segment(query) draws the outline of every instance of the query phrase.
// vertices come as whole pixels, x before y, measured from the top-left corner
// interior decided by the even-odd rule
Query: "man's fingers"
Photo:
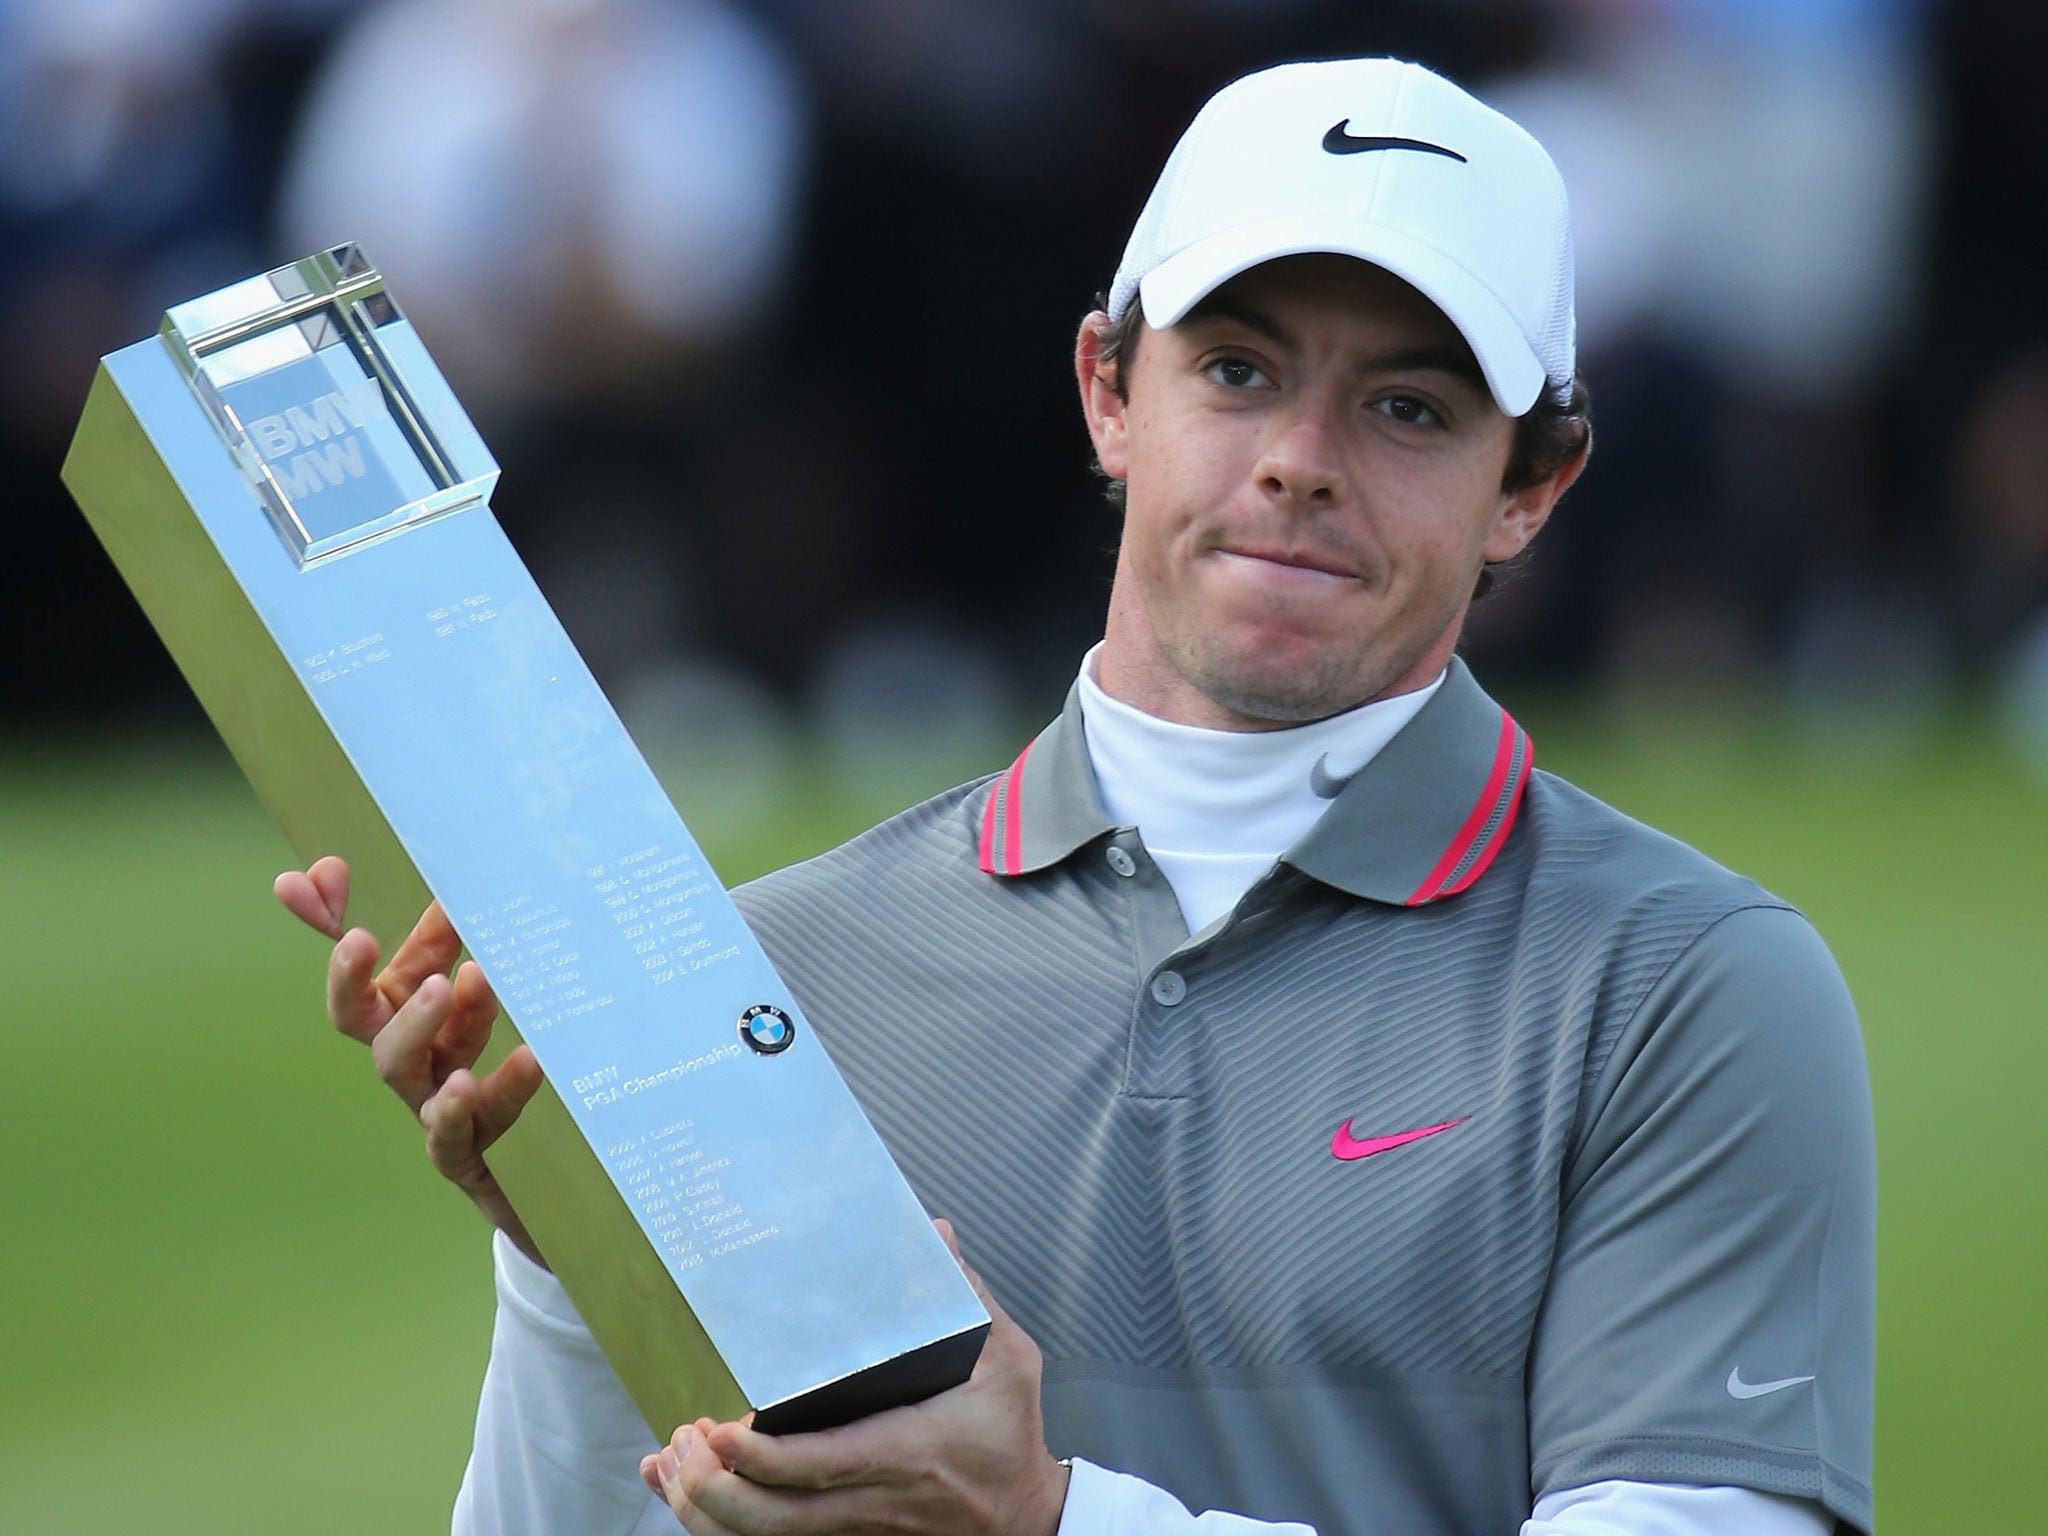
[[[495,995],[481,969],[474,961],[465,961],[454,975],[457,1007],[467,1013],[481,1015],[487,1019],[495,1018],[499,1006]]]
[[[433,1043],[452,1006],[453,989],[445,976],[433,975],[427,978],[369,1040],[379,1077],[417,1113],[435,1088],[432,1070]]]
[[[321,897],[333,921],[337,932],[343,927],[351,885],[351,876],[347,863],[338,856],[329,855],[316,860],[306,871],[307,878]]]
[[[643,1476],[652,1490],[664,1499],[691,1536],[737,1536],[733,1529],[705,1510],[698,1501],[708,1481],[715,1476],[738,1482],[707,1447],[701,1433],[688,1425],[678,1429],[667,1446],[643,1462]]]
[[[934,1218],[933,1226],[972,1287],[985,1303],[991,1300],[986,1287],[978,1274],[964,1258],[956,1230],[946,1218]]]
[[[493,1072],[481,1080],[467,1069],[458,1069],[420,1104],[420,1116],[434,1163],[451,1178],[472,1169],[481,1174],[480,1156],[514,1120],[542,1083],[541,1071],[529,1048],[522,1044]]]
[[[438,1171],[474,1195],[485,1176],[476,1144],[476,1118],[477,1080],[466,1070],[459,1070],[419,1105],[419,1116],[425,1135],[428,1154]]]
[[[453,977],[454,1004],[435,1040],[433,1070],[437,1082],[457,1067],[473,1067],[489,1039],[498,1013],[498,1002],[475,961],[465,961]]]
[[[481,1153],[494,1143],[515,1120],[543,1083],[543,1075],[530,1046],[522,1043],[492,1072],[476,1084],[474,1104],[474,1136],[476,1152]]]
[[[733,1536],[737,1532],[830,1532],[840,1527],[825,1511],[807,1510],[798,1502],[805,1496],[762,1487],[729,1470],[696,1426],[683,1426],[653,1461],[654,1484],[692,1536]]]
[[[915,1464],[915,1452],[924,1445],[922,1416],[898,1407],[837,1428],[811,1433],[769,1436],[738,1422],[709,1427],[705,1437],[719,1458],[751,1483],[794,1490],[823,1490],[899,1484],[903,1467]]]
[[[946,1218],[935,1218],[933,1224],[973,1290],[991,1317],[1006,1324],[1010,1321],[979,1274],[964,1258],[955,1229]]]
[[[274,881],[273,890],[276,897],[289,912],[307,926],[331,939],[339,938],[342,930],[339,921],[317,889],[304,872],[290,869],[279,874]]]
[[[431,975],[448,973],[461,949],[461,942],[439,901],[431,901],[378,980],[379,987],[395,1005],[407,997]]]
[[[330,958],[327,976],[327,1009],[330,1020],[341,1033],[368,1045],[390,1016],[390,1009],[374,981],[378,950],[374,937],[365,929],[353,929],[341,936]]]
[[[317,861],[305,871],[289,870],[278,875],[273,887],[277,899],[298,919],[329,938],[338,939],[342,934],[349,887],[349,873],[346,863],[338,857],[328,856]]]

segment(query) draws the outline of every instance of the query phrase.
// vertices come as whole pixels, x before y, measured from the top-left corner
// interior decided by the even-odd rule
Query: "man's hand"
[[[471,1070],[489,1038],[499,1007],[477,964],[469,960],[448,977],[462,946],[438,901],[430,904],[389,965],[378,971],[379,946],[367,929],[343,929],[350,879],[345,861],[330,855],[303,872],[286,870],[273,885],[279,901],[305,924],[337,941],[327,968],[328,1017],[340,1032],[369,1046],[379,1075],[420,1119],[432,1163],[531,1259],[545,1262],[484,1162],[483,1152],[511,1125],[543,1080],[529,1047],[517,1046],[495,1070],[480,1079]]]
[[[708,1418],[678,1429],[669,1446],[642,1461],[642,1476],[669,1504],[692,1536],[1054,1536],[1062,1516],[1068,1473],[1045,1448],[1040,1403],[1041,1356],[1038,1347],[1001,1309],[977,1274],[961,1259],[961,1266],[993,1322],[971,1380],[924,1403],[887,1411],[843,1427],[817,1433],[774,1437],[755,1432],[747,1422],[715,1423]],[[935,1223],[958,1260],[960,1251],[948,1222]]]

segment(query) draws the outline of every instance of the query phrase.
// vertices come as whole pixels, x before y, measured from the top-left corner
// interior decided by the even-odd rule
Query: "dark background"
[[[474,411],[505,472],[495,507],[629,719],[712,693],[796,716],[921,712],[976,719],[1050,708],[1099,624],[1116,525],[1092,483],[1068,374],[1072,330],[1108,279],[1158,164],[1204,96],[1243,70],[1284,59],[1384,51],[1421,59],[1523,115],[1559,156],[1580,215],[1582,363],[1596,399],[1595,465],[1520,577],[1479,611],[1470,643],[1490,675],[1631,691],[1702,685],[1784,694],[1808,710],[1907,721],[1961,687],[1992,686],[2022,722],[2048,711],[2048,318],[2037,257],[2048,135],[2035,86],[2048,59],[2048,11],[1994,0],[1376,0],[672,0],[440,0],[391,6],[236,0],[20,0],[0,14],[0,451],[9,535],[0,581],[0,731],[197,719],[184,689],[55,477],[97,355],[151,332],[166,305],[346,237],[364,242]],[[655,206],[741,270],[721,291],[653,313],[703,261],[683,248],[632,297],[612,273],[635,233],[600,230],[587,189],[599,183]],[[440,121],[484,102],[533,97],[517,141],[465,147]],[[658,67],[672,33],[675,81],[620,85],[631,59]],[[336,140],[368,173],[335,182]],[[406,51],[407,25],[456,39]],[[744,188],[693,193],[701,170]]]

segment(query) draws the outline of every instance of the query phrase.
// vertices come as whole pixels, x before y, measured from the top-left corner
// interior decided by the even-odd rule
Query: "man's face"
[[[1084,326],[1077,357],[1084,404],[1103,469],[1127,482],[1126,514],[1099,681],[1111,693],[1167,719],[1231,729],[1259,728],[1319,718],[1427,683],[1448,663],[1481,565],[1513,556],[1532,538],[1577,466],[1529,492],[1501,491],[1515,426],[1494,404],[1460,335],[1438,309],[1398,278],[1350,257],[1300,256],[1264,264],[1222,286],[1176,327],[1143,331],[1120,400],[1093,361],[1101,316]]]

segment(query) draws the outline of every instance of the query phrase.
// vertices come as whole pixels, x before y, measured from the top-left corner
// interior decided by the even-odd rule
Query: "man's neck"
[[[1265,868],[1306,833],[1342,789],[1427,703],[1441,677],[1422,689],[1289,730],[1258,732],[1232,731],[1162,719],[1107,693],[1095,669],[1104,648],[1099,647],[1084,660],[1079,689],[1089,755],[1105,812],[1120,825],[1133,825],[1174,889],[1191,932],[1228,910]]]

